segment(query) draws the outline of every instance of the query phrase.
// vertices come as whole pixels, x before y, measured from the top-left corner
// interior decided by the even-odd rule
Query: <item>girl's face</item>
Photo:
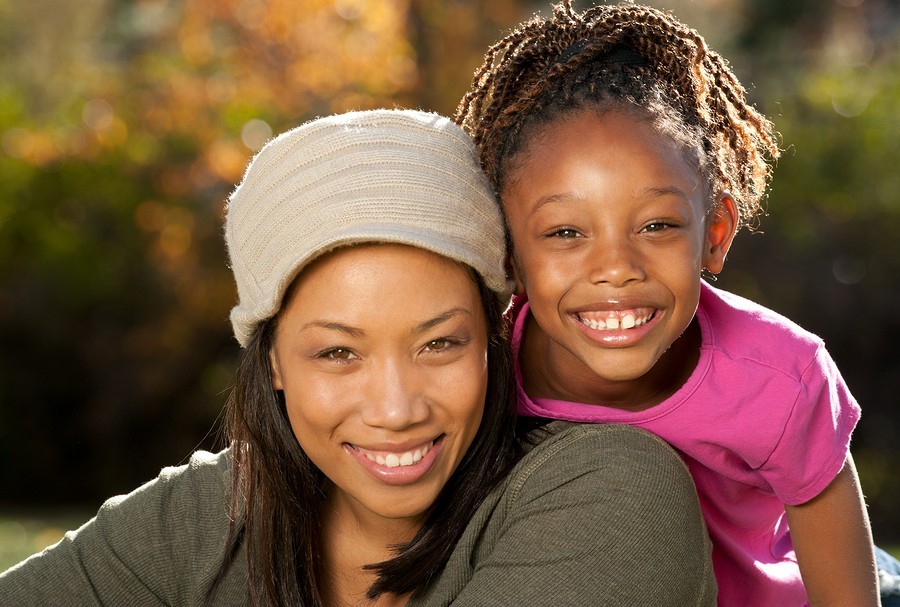
[[[383,244],[345,247],[318,259],[303,271],[281,315],[271,356],[274,388],[283,391],[288,417],[300,446],[330,481],[329,511],[350,515],[361,524],[382,524],[387,518],[398,523],[411,522],[417,527],[470,446],[481,422],[486,393],[488,328],[477,285],[467,268],[436,254],[408,246]]]
[[[699,298],[701,268],[720,271],[735,228],[735,205],[729,196],[720,197],[716,211],[708,217],[709,201],[698,173],[678,147],[658,134],[649,123],[621,111],[601,115],[585,110],[559,119],[532,135],[522,152],[513,160],[502,198],[514,245],[512,265],[518,289],[527,291],[534,320],[526,334],[526,344],[539,356],[536,373],[529,372],[534,395],[632,408],[651,406],[675,390],[697,362],[683,349],[673,348],[693,319]]]

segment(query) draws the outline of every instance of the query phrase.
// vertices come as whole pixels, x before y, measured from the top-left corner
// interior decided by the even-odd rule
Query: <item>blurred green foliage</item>
[[[96,506],[105,496],[128,490],[184,457],[196,446],[213,447],[215,422],[225,398],[238,350],[226,318],[235,297],[220,232],[223,203],[252,154],[268,137],[316,115],[368,107],[421,107],[451,114],[488,45],[517,22],[549,4],[511,0],[265,0],[88,0],[73,2],[0,0],[0,469],[5,483],[0,503],[82,503]],[[700,30],[730,60],[758,106],[777,124],[786,152],[778,165],[761,234],[740,234],[718,285],[761,301],[823,336],[865,412],[853,445],[878,537],[900,542],[900,511],[897,395],[900,391],[900,324],[895,313],[900,296],[900,173],[896,170],[900,141],[900,53],[897,48],[900,10],[889,0],[845,0],[787,3],[770,0],[652,1]]]
[[[212,428],[223,404],[238,350],[227,320],[235,295],[221,236],[222,206],[251,156],[269,137],[316,115],[359,108],[401,105],[452,112],[488,42],[507,24],[519,18],[518,6],[506,0],[472,2],[320,0],[170,0],[57,2],[0,0],[0,383],[0,468],[5,482],[1,502],[99,502],[104,496],[128,490],[184,457],[196,446],[213,447]]]
[[[900,298],[900,174],[896,169],[900,153],[900,53],[897,44],[900,27],[900,8],[894,2],[832,2],[829,11],[813,11],[816,17],[793,22],[772,16],[762,23],[749,18],[744,27],[768,33],[763,46],[743,48],[742,60],[749,61],[756,102],[773,120],[782,136],[785,152],[775,169],[767,216],[761,221],[761,234],[740,234],[719,283],[725,288],[744,294],[789,316],[823,338],[864,411],[852,445],[877,539],[896,542],[900,539],[900,451],[900,411],[897,406],[900,389],[900,320],[896,314]]]
[[[30,556],[59,541],[68,530],[76,529],[93,516],[93,512],[86,510],[82,511],[75,509],[54,509],[27,512],[0,512],[0,572],[1,572]]]

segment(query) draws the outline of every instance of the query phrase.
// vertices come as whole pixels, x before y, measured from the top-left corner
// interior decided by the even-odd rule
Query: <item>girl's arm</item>
[[[844,466],[832,482],[817,496],[804,504],[786,507],[791,536],[811,607],[838,605],[879,605],[876,570],[872,537],[865,505],[852,456],[848,454]]]

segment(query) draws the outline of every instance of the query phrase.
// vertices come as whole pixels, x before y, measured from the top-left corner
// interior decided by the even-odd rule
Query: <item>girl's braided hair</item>
[[[686,147],[704,178],[710,193],[728,189],[738,205],[741,225],[752,226],[772,172],[768,160],[778,158],[779,150],[771,122],[745,100],[745,90],[722,57],[710,49],[700,35],[665,12],[632,3],[596,6],[578,14],[569,0],[553,6],[552,18],[532,17],[490,48],[474,77],[471,89],[460,102],[454,119],[468,131],[480,149],[482,165],[496,190],[501,193],[511,162],[535,130],[568,113],[589,108],[600,113],[626,109],[652,122],[660,131]]]

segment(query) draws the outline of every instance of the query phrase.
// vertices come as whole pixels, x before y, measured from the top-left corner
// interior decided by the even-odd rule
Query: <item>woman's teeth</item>
[[[643,325],[653,317],[653,311],[642,312],[634,311],[622,312],[586,313],[578,315],[578,320],[583,324],[594,330],[610,330],[629,329]]]
[[[364,452],[365,457],[375,462],[380,465],[388,467],[410,466],[419,462],[428,452],[433,445],[433,440],[426,445],[411,451],[404,452],[400,454],[393,453],[379,454]]]

